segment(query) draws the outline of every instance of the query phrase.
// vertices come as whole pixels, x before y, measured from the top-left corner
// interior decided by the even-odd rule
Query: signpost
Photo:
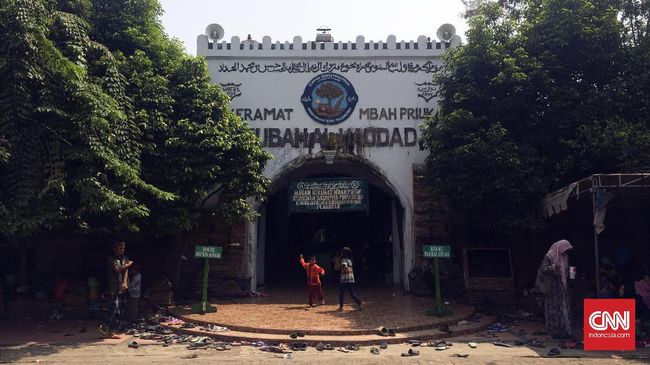
[[[434,260],[435,291],[436,305],[436,311],[439,316],[443,314],[441,299],[439,265],[438,258],[451,258],[451,247],[448,245],[423,245],[423,258],[433,258]]]
[[[198,244],[195,248],[195,258],[203,258],[204,260],[203,280],[202,293],[202,302],[192,307],[192,313],[197,313],[216,312],[218,308],[208,305],[208,286],[209,264],[209,259],[220,259],[222,256],[222,247],[216,246],[199,246]]]

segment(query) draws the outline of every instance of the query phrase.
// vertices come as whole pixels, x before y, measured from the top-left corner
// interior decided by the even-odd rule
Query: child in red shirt
[[[324,300],[320,277],[321,275],[325,275],[325,270],[316,264],[316,260],[315,256],[310,256],[309,262],[305,262],[303,255],[301,253],[300,258],[300,264],[306,271],[308,282],[308,298],[309,304],[312,308],[314,305],[315,299],[319,299],[322,306],[324,304]]]

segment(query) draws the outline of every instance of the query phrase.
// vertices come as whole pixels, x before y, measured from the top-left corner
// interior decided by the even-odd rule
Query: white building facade
[[[426,116],[435,112],[437,104],[432,78],[435,71],[442,66],[442,56],[449,48],[460,44],[460,37],[450,32],[439,42],[422,35],[415,41],[397,41],[395,36],[389,36],[386,41],[366,41],[362,35],[350,42],[333,42],[328,34],[319,34],[324,42],[306,41],[297,36],[290,42],[274,42],[266,35],[260,42],[232,37],[230,41],[218,41],[220,27],[212,27],[206,32],[214,37],[199,35],[197,41],[197,54],[206,58],[212,79],[231,97],[231,109],[251,126],[259,137],[264,149],[274,155],[263,172],[272,182],[269,194],[288,194],[285,189],[294,181],[314,177],[340,177],[364,179],[381,198],[373,198],[364,218],[359,215],[359,226],[368,226],[360,250],[373,252],[374,242],[386,241],[393,248],[385,253],[389,261],[382,269],[387,281],[408,290],[408,274],[416,263],[416,228],[414,222],[414,167],[423,164],[428,153],[419,148],[420,126]],[[296,233],[282,225],[291,224],[312,227],[310,220],[329,221],[333,232],[348,219],[330,211],[324,215],[313,214],[299,218],[286,218],[285,208],[270,201],[256,203],[261,218],[247,223],[245,276],[249,277],[252,289],[267,283],[275,262],[285,265],[279,255],[269,258],[270,250],[302,252],[299,248],[278,245],[277,241],[296,241],[298,245],[304,237],[312,237],[312,232]],[[332,234],[332,240],[349,241],[355,239],[353,229]],[[372,210],[379,206],[386,207],[383,215],[373,215]]]

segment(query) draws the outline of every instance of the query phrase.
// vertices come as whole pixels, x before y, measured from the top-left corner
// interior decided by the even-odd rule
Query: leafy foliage
[[[438,186],[447,195],[456,214],[455,221],[459,227],[476,235],[512,232],[520,233],[537,231],[544,226],[538,213],[538,203],[544,193],[593,173],[624,172],[649,169],[650,163],[648,97],[650,56],[647,31],[649,8],[643,0],[599,1],[577,0],[505,0],[498,3],[484,3],[470,20],[466,44],[447,53],[444,66],[433,78],[439,88],[440,108],[424,127],[422,145],[431,151],[427,163],[433,186]]]
[[[159,22],[160,8],[156,0],[113,1],[101,0],[52,1],[48,0],[0,0],[0,125],[0,235],[21,237],[45,231],[122,233],[147,228],[162,234],[172,234],[191,229],[202,214],[197,203],[217,186],[223,186],[222,213],[232,219],[252,214],[246,198],[261,198],[267,183],[261,172],[268,157],[251,131],[230,112],[227,98],[210,81],[204,61],[184,55],[179,43],[166,37]]]

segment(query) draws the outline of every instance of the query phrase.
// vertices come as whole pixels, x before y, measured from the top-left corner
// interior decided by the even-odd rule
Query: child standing
[[[308,300],[310,307],[313,307],[316,299],[318,299],[323,306],[324,302],[324,298],[322,289],[321,284],[320,276],[325,274],[325,270],[316,264],[316,259],[314,255],[310,256],[309,262],[305,262],[303,255],[301,253],[299,261],[301,265],[306,271],[308,282]]]

